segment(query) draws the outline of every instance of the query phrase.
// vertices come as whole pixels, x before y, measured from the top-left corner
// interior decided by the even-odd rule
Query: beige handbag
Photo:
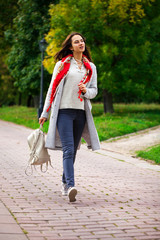
[[[48,162],[52,168],[53,166],[51,165],[50,154],[49,156],[48,151],[45,147],[45,134],[44,134],[42,125],[40,125],[40,128],[35,130],[29,135],[27,139],[30,150],[30,157],[28,163],[28,165],[25,171],[26,175],[31,175],[33,172],[33,166],[40,165],[40,168],[42,172],[46,172],[48,169]],[[45,171],[43,168],[44,164],[46,164],[45,167]]]

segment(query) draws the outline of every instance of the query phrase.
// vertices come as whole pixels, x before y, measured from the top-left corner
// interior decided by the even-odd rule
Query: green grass
[[[39,128],[39,126],[37,114],[37,109],[33,108],[28,108],[24,106],[14,106],[10,107],[4,107],[0,108],[0,119],[11,122],[28,127],[34,129]],[[47,132],[48,128],[48,123],[46,124],[44,124],[44,131]]]
[[[99,136],[100,140],[106,140],[115,137],[120,136],[131,133],[151,127],[158,125],[160,125],[160,105],[158,104],[114,104],[115,113],[111,114],[103,114],[103,104],[99,103],[98,105],[94,103],[92,111],[94,118],[95,123]],[[22,106],[15,106],[11,107],[4,107],[0,108],[0,119],[7,121],[13,122],[17,124],[23,125],[30,128],[35,129],[39,127],[37,116],[37,110],[34,108],[29,108]],[[48,128],[48,121],[44,125],[44,131],[47,132]]]
[[[156,104],[116,104],[114,105],[115,113],[111,114],[103,114],[103,108],[102,104],[93,104],[93,110],[92,110],[94,117],[95,124],[101,141],[104,140],[111,139],[109,138],[120,136],[131,133],[151,127],[155,126],[160,124],[160,105]]]
[[[160,164],[160,145],[156,145],[156,146],[145,149],[147,150],[141,151],[136,152],[138,153],[137,156],[142,158],[145,159],[151,160],[155,161],[156,164]]]

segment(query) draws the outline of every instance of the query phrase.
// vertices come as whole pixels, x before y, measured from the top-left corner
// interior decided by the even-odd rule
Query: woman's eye
[[[78,44],[80,42],[84,42],[84,40],[82,38],[80,41],[76,41],[73,43]]]

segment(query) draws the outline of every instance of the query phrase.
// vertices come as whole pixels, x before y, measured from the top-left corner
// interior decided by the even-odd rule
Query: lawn
[[[101,104],[93,104],[93,110],[92,110],[94,117],[95,124],[101,141],[104,140],[111,139],[109,138],[120,136],[131,133],[151,127],[155,126],[160,124],[160,105],[158,104],[114,104],[115,113],[111,114],[103,114],[103,105]]]
[[[143,151],[139,151],[137,152],[137,156],[142,158],[145,159],[152,160],[156,162],[154,163],[160,164],[160,145],[155,145],[157,146],[151,147]]]
[[[125,134],[132,133],[144,129],[158,125],[160,125],[160,104],[114,104],[115,113],[111,114],[103,114],[103,103],[95,104],[94,102],[92,112],[94,117],[94,121],[98,132],[99,137],[101,141],[109,139],[113,137],[121,136]],[[13,106],[11,107],[4,107],[0,108],[0,119],[13,122],[17,124],[23,125],[33,129],[35,129],[39,127],[37,116],[37,109],[33,108],[28,108],[24,106]],[[48,121],[44,125],[44,131],[47,132],[48,126]]]

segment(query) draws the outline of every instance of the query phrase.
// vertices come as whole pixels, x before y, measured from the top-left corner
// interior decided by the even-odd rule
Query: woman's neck
[[[75,53],[74,51],[73,56],[74,58],[80,61],[82,60],[82,55],[84,54],[80,53]]]

